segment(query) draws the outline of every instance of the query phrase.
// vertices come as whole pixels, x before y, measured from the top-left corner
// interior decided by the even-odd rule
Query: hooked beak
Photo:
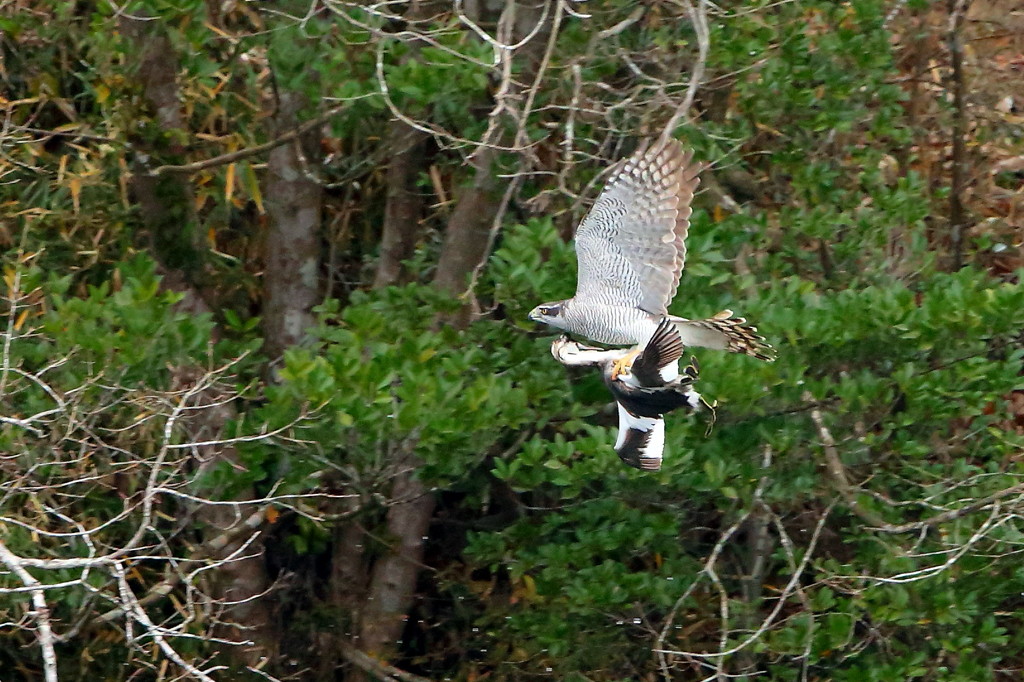
[[[528,314],[528,318],[532,321],[537,322],[542,322],[543,318],[540,312],[539,306],[533,310]]]

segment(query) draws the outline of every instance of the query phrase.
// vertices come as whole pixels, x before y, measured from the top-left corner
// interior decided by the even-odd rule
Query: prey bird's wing
[[[606,186],[577,231],[575,245],[579,267],[576,299],[601,304],[639,308],[656,315],[664,315],[677,290],[686,252],[685,243],[692,211],[691,202],[699,181],[700,164],[696,164],[678,141],[670,140],[651,145],[645,144],[615,168]]]
[[[614,448],[620,459],[625,463],[635,468],[645,470],[659,470],[662,463],[665,440],[665,421],[659,417],[645,417],[634,415],[618,403],[619,425],[618,435]]]
[[[632,365],[631,372],[641,387],[649,387],[662,386],[678,377],[678,361],[683,354],[684,346],[675,324],[670,318],[664,318]]]

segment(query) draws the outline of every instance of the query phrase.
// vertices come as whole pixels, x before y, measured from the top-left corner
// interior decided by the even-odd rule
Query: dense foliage
[[[379,589],[375,572],[403,543],[396,518],[409,502],[394,483],[409,473],[432,501],[398,643],[373,655],[410,673],[437,680],[690,680],[738,678],[863,681],[1016,679],[1024,667],[1020,510],[1024,416],[1020,206],[1021,118],[1002,106],[1006,50],[970,53],[970,158],[952,153],[953,105],[945,9],[876,0],[719,3],[708,16],[710,47],[691,120],[676,131],[709,166],[690,229],[686,270],[671,311],[692,318],[732,309],[752,320],[779,351],[776,363],[698,350],[701,393],[719,404],[713,429],[705,415],[670,416],[665,467],[656,473],[627,470],[613,453],[616,419],[598,375],[561,368],[547,352],[552,335],[525,320],[534,304],[572,294],[576,259],[567,236],[604,178],[598,172],[669,120],[699,56],[688,2],[546,3],[538,53],[504,64],[487,36],[512,40],[512,23],[484,13],[478,24],[446,2],[410,10],[338,3],[133,2],[124,11],[151,18],[175,65],[179,123],[161,119],[140,64],[143,51],[113,4],[25,1],[0,9],[6,122],[0,167],[5,314],[0,391],[0,678],[42,680],[37,595],[14,561],[114,557],[102,565],[25,563],[45,589],[63,679],[197,679],[212,656],[212,679],[359,679],[357,648]],[[301,170],[322,187],[318,304],[304,338],[275,359],[265,352],[263,271],[270,164],[258,153],[194,168],[161,170],[264,144],[282,134],[279,95],[302,98],[296,121],[324,118]],[[276,651],[257,666],[228,661],[213,577],[231,562],[208,548],[223,520],[208,510],[243,500],[261,531],[258,558]],[[428,131],[414,183],[424,201],[402,281],[372,288],[389,191],[389,124],[398,114]],[[476,186],[481,140],[491,145],[499,195],[514,182],[468,291],[459,297],[434,285],[459,202]],[[973,227],[963,248],[950,241],[950,192],[962,193]],[[163,581],[170,585],[133,620],[110,615],[129,591],[148,596]],[[950,186],[955,164],[971,169],[970,193]]]

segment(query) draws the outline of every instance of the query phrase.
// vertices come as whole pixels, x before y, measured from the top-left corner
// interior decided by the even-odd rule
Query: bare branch
[[[690,17],[698,41],[698,59],[691,69],[690,81],[684,98],[663,130],[662,135],[663,140],[672,137],[681,120],[687,115],[694,102],[697,91],[703,80],[710,46],[710,35],[707,22],[707,0],[697,0],[698,6],[694,7],[691,0],[676,0],[686,8],[687,13]]]
[[[247,158],[265,153],[283,145],[298,139],[323,124],[348,107],[346,103],[332,108],[320,115],[303,123],[294,129],[279,136],[269,142],[228,153],[193,163],[178,165],[162,165],[152,170],[148,173],[155,176],[174,173],[189,174],[213,167],[225,165]]]
[[[723,646],[720,651],[712,653],[706,653],[679,651],[667,651],[656,648],[656,652],[700,658],[716,659],[734,654],[746,648],[762,637],[778,617],[789,596],[795,593],[801,578],[813,554],[825,524],[834,506],[833,502],[823,512],[817,523],[800,562],[790,577],[777,599],[775,606],[755,631],[739,643],[727,649]]]
[[[1009,497],[1024,495],[1024,483],[1011,486],[957,508],[948,510],[924,520],[902,524],[892,524],[886,521],[875,512],[860,505],[856,498],[857,488],[851,485],[846,475],[845,469],[834,440],[829,430],[824,424],[820,409],[809,392],[804,392],[804,400],[814,405],[810,412],[811,418],[819,433],[826,459],[826,468],[836,488],[852,511],[877,530],[891,534],[898,534],[916,532],[961,518],[975,512],[987,509]]]
[[[55,640],[50,621],[49,610],[41,583],[26,570],[23,560],[11,552],[4,543],[0,540],[0,561],[14,573],[31,592],[31,598],[33,605],[33,611],[29,614],[35,617],[37,624],[37,637],[41,649],[44,666],[44,677],[47,682],[58,682],[57,669],[57,660],[54,645]]]
[[[804,392],[803,397],[806,404],[816,404],[810,411],[811,419],[818,431],[826,459],[826,469],[836,488],[850,509],[856,514],[873,526],[881,527],[889,524],[884,519],[874,512],[861,506],[856,497],[856,493],[853,486],[849,482],[842,461],[831,433],[825,425],[820,411],[811,392]]]
[[[168,642],[163,628],[157,626],[150,618],[148,614],[139,604],[128,583],[124,569],[119,563],[113,566],[122,600],[127,606],[127,611],[131,618],[135,620],[144,627],[146,632],[169,659],[178,665],[188,674],[201,682],[216,682],[207,674],[216,670],[202,671],[184,659]]]
[[[344,658],[375,678],[387,682],[431,682],[430,680],[399,669],[367,654],[344,642],[340,642],[341,652]]]

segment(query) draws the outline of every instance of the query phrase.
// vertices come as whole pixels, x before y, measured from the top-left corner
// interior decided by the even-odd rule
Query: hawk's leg
[[[616,380],[621,374],[628,373],[634,361],[641,351],[638,347],[613,363],[611,374],[611,380]]]

